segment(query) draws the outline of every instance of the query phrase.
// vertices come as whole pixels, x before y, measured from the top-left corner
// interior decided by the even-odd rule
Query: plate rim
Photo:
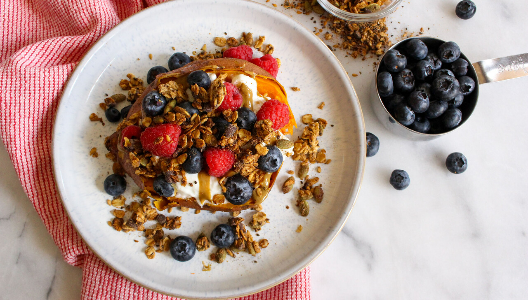
[[[72,91],[83,69],[94,54],[105,46],[106,42],[113,38],[129,23],[134,21],[134,17],[144,14],[145,11],[157,9],[161,6],[169,5],[176,2],[185,2],[189,0],[171,0],[147,7],[127,17],[101,36],[89,49],[82,57],[72,72],[60,97],[59,103],[54,120],[52,134],[52,154],[51,159],[53,172],[55,181],[55,185],[58,191],[62,205],[71,223],[88,249],[108,267],[119,275],[141,287],[158,293],[164,295],[192,300],[205,299],[203,298],[196,298],[165,292],[148,286],[131,278],[111,265],[107,260],[94,250],[92,247],[85,239],[71,215],[63,195],[63,189],[65,186],[61,184],[63,176],[56,161],[57,133],[57,120],[60,115],[64,114],[65,109],[64,100]],[[249,293],[238,294],[231,297],[243,297],[261,292],[276,286],[288,280],[313,263],[320,255],[326,251],[342,230],[353,210],[355,206],[363,181],[366,162],[366,147],[360,147],[359,164],[359,169],[360,173],[356,184],[353,184],[348,197],[352,202],[348,212],[330,240],[326,244],[309,262],[293,271],[282,280],[274,282],[263,288]],[[359,113],[361,127],[359,129],[366,135],[366,127],[362,108],[357,93],[347,72],[342,63],[330,49],[324,51],[331,55],[329,59],[334,59],[337,64],[346,78],[349,86],[353,93],[352,97],[356,100]],[[243,1],[255,4],[276,14],[282,15],[295,23],[304,30],[316,38],[317,42],[323,44],[326,49],[326,44],[297,20],[280,11],[267,6],[267,5],[250,0]],[[217,299],[208,297],[207,299]],[[362,141],[363,144],[367,143]]]

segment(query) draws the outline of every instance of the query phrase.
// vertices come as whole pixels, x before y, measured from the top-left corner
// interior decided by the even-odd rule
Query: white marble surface
[[[367,130],[377,135],[381,142],[379,154],[367,160],[362,188],[355,207],[342,232],[333,243],[312,265],[312,299],[526,299],[528,295],[528,161],[526,154],[528,147],[526,119],[528,108],[528,77],[481,86],[478,106],[468,122],[451,134],[431,142],[411,142],[390,134],[376,119],[369,102],[369,88],[373,75],[372,60],[362,61],[344,57],[344,53],[337,51],[338,56],[349,73],[362,73],[351,79],[361,101]],[[21,187],[4,147],[0,151],[0,163],[5,166],[0,175],[0,234],[3,238],[0,244],[0,299],[79,299],[81,285],[81,270],[66,264]],[[477,13],[472,20],[462,21],[454,15],[455,0],[422,0],[412,2],[404,1],[403,6],[389,18],[391,34],[400,35],[402,29],[417,31],[423,26],[427,35],[457,42],[468,57],[473,61],[528,52],[526,1],[477,0]],[[464,153],[468,159],[468,170],[459,176],[449,173],[444,166],[445,156],[455,151]],[[388,182],[391,171],[398,168],[407,170],[411,178],[411,186],[403,191],[395,191]],[[311,29],[310,17],[286,11]]]

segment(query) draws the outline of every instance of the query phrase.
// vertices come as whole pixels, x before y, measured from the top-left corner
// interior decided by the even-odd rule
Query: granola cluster
[[[233,217],[228,220],[228,224],[234,229],[236,235],[235,237],[235,241],[231,247],[227,248],[220,248],[214,253],[210,254],[210,259],[219,263],[223,263],[228,255],[235,259],[238,252],[246,252],[254,256],[262,251],[261,249],[268,247],[269,243],[267,239],[262,239],[257,242],[246,228],[243,222],[245,220],[240,217]],[[269,219],[267,219],[265,213],[261,212],[258,212],[253,215],[250,225],[255,231],[259,231],[265,223],[269,223]]]
[[[128,95],[127,100],[133,103],[137,100],[144,90],[145,88],[143,84],[143,80],[137,77],[130,73],[126,75],[128,79],[122,79],[119,84],[119,85],[123,90],[127,90],[128,91]]]
[[[301,216],[305,217],[309,215],[309,204],[307,200],[313,200],[318,203],[322,203],[324,192],[322,188],[322,184],[316,185],[320,179],[317,177],[310,178],[308,174],[310,169],[310,164],[318,163],[329,164],[332,160],[326,158],[326,150],[320,149],[319,144],[318,137],[323,135],[324,130],[327,125],[327,121],[323,119],[316,119],[315,121],[310,113],[301,117],[302,122],[306,125],[301,136],[294,142],[293,147],[294,154],[291,159],[301,161],[297,175],[301,181],[302,187],[298,189],[298,197],[296,204],[299,208],[299,212]],[[283,184],[282,190],[285,195],[293,189],[295,182],[295,176],[289,176]],[[319,174],[322,171],[319,165],[316,169]],[[287,173],[294,175],[294,171]],[[322,105],[318,106],[322,109]]]
[[[177,216],[173,217],[162,214],[153,206],[150,199],[151,195],[148,191],[143,191],[134,195],[134,197],[138,197],[142,200],[133,201],[126,206],[126,198],[121,195],[111,200],[107,200],[107,204],[116,208],[110,212],[115,217],[107,223],[117,231],[130,232],[134,231],[143,232],[146,246],[145,253],[149,259],[153,259],[157,253],[169,250],[169,246],[171,239],[164,231],[164,229],[169,230],[180,228],[181,224],[181,217]],[[150,228],[146,228],[149,221],[151,224]]]

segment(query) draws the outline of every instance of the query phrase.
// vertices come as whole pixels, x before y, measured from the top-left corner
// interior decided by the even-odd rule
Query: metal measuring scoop
[[[415,141],[423,141],[435,139],[448,133],[459,127],[469,118],[477,104],[479,89],[479,85],[487,83],[528,76],[528,53],[499,58],[484,60],[479,62],[473,63],[462,53],[460,57],[466,59],[469,63],[467,76],[477,79],[474,91],[469,95],[464,98],[464,102],[459,108],[462,112],[462,120],[458,126],[445,132],[439,133],[422,133],[411,129],[403,125],[394,119],[384,104],[377,90],[377,77],[381,63],[377,67],[371,93],[372,97],[372,104],[375,114],[383,125],[390,131],[396,134]],[[392,46],[389,50],[396,48],[400,45],[412,39],[420,39],[427,45],[429,49],[436,49],[446,41],[429,37],[414,37],[399,42]]]

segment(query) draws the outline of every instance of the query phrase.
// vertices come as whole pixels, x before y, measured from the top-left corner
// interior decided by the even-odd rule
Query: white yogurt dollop
[[[192,174],[186,173],[187,184],[188,185],[184,186],[179,182],[176,183],[175,192],[176,197],[185,199],[187,198],[194,197],[200,205],[202,204],[199,199],[200,185],[198,174]],[[218,178],[211,176],[210,179],[210,185],[211,197],[218,194],[222,194],[222,188],[218,182]]]
[[[259,96],[257,88],[257,84],[256,80],[249,76],[242,74],[239,74],[232,76],[232,82],[230,82],[238,88],[241,84],[245,84],[251,91],[252,92],[253,106],[253,111],[256,113],[267,99],[261,96]]]

